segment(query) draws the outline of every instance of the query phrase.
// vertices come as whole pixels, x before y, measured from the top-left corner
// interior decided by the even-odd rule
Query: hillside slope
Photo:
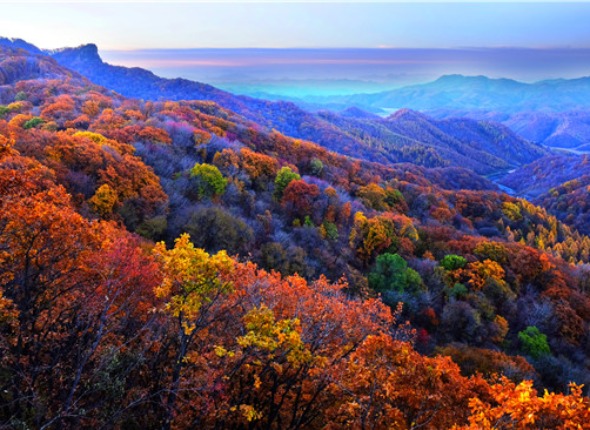
[[[457,132],[460,128],[472,130],[467,136],[459,133],[451,137],[441,138],[428,131],[433,127],[426,118],[414,122],[412,127],[397,128],[383,133],[384,128],[390,128],[392,121],[385,122],[373,117],[358,118],[346,113],[336,116],[309,113],[288,102],[273,102],[233,95],[208,85],[181,79],[162,79],[148,71],[137,68],[131,69],[107,64],[102,61],[94,44],[54,51],[51,55],[60,63],[79,72],[98,84],[117,91],[126,96],[150,100],[174,100],[191,99],[210,100],[255,122],[293,137],[312,140],[333,151],[371,161],[386,163],[411,162],[428,167],[456,166],[467,167],[479,173],[492,173],[532,161],[545,153],[543,149],[524,141],[506,129],[500,129],[492,124],[481,126],[478,133],[472,123],[463,125],[456,119],[457,127],[446,129],[451,132]]]
[[[321,118],[363,141],[377,154],[382,155],[389,163],[396,159],[427,165],[459,165],[473,170],[479,173],[488,173],[500,170],[504,170],[528,163],[546,154],[546,150],[519,137],[502,125],[486,121],[478,121],[458,118],[439,121],[418,112],[406,109],[402,109],[384,119],[374,118],[348,118],[344,120],[341,115],[325,112],[317,113]]]
[[[590,234],[590,194],[588,190],[590,183],[590,156],[586,155],[562,154],[542,158],[513,172],[502,179],[501,183],[513,189],[520,195],[525,196],[533,202],[542,206],[562,221],[567,223],[585,234]]]
[[[450,368],[459,379],[459,370],[437,353],[454,357],[466,375],[503,373],[515,382],[532,378],[537,386],[567,392],[569,380],[587,384],[590,311],[586,266],[567,264],[590,261],[590,240],[530,203],[498,192],[489,182],[463,168],[428,169],[410,164],[386,165],[343,156],[313,142],[288,137],[207,100],[149,102],[127,98],[89,83],[60,66],[46,74],[1,87],[8,104],[0,105],[0,340],[3,355],[1,381],[14,389],[1,393],[0,414],[27,422],[65,419],[69,393],[88,412],[71,425],[135,419],[146,427],[170,418],[219,424],[221,414],[231,428],[241,417],[222,412],[243,404],[243,396],[251,396],[259,411],[277,407],[264,393],[272,389],[273,375],[285,375],[287,391],[320,387],[312,421],[320,427],[337,419],[329,411],[354,404],[354,398],[333,394],[322,381],[358,376],[358,363],[378,363],[385,373],[372,381],[390,380],[397,396],[384,396],[398,412],[406,400],[427,397],[434,402],[433,428],[467,422],[469,389],[459,402],[461,415],[456,417],[456,407],[438,408],[450,396],[412,392],[404,398],[402,387],[421,387],[411,375],[409,385],[403,384],[407,365],[396,360],[415,348],[432,359],[411,353],[411,362]],[[253,317],[263,319],[259,335],[296,342],[302,367],[292,368],[257,340]],[[260,353],[279,366],[258,375],[261,385],[248,382]],[[36,63],[49,60],[20,52],[0,50],[0,58]],[[410,425],[424,406],[394,414],[391,418]],[[157,393],[175,392],[179,399],[174,415]],[[449,373],[438,379],[422,369],[417,374],[428,376],[423,387],[440,387]],[[180,387],[205,387],[207,406]],[[274,411],[283,418],[301,409],[288,402]],[[273,317],[291,335],[265,330]],[[200,323],[193,343],[177,344]],[[363,329],[358,354],[346,349],[359,340],[356,329]],[[394,325],[391,312],[401,321],[409,320],[411,327]],[[13,341],[14,332],[27,344],[24,351]],[[42,376],[22,381],[23,369]],[[478,378],[461,377],[453,390]],[[251,357],[253,366],[242,369],[240,358]],[[71,389],[78,377],[88,389]],[[174,383],[175,363],[184,369]],[[245,372],[225,378],[234,366]],[[355,407],[346,422],[356,422]],[[106,320],[106,336],[99,330]],[[78,369],[63,373],[54,368]],[[31,266],[29,256],[40,258]],[[381,335],[383,343],[371,343]]]

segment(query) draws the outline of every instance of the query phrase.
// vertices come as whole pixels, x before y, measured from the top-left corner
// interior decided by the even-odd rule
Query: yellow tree
[[[108,184],[104,184],[99,187],[95,193],[89,200],[89,202],[92,207],[94,211],[102,217],[106,219],[112,214],[116,204],[118,203],[118,199],[117,194]]]
[[[188,234],[183,234],[176,241],[173,249],[168,250],[163,242],[157,244],[154,249],[154,254],[162,266],[162,282],[155,290],[156,296],[164,301],[164,312],[171,317],[170,322],[176,345],[176,350],[171,368],[171,379],[167,397],[165,401],[167,412],[162,428],[169,428],[175,413],[175,407],[180,388],[184,368],[189,365],[191,348],[198,333],[209,325],[216,318],[213,310],[218,301],[233,289],[231,283],[223,281],[221,275],[230,273],[235,263],[224,251],[211,255],[193,245]]]
[[[230,371],[225,377],[228,382],[228,390],[226,394],[229,400],[222,417],[215,417],[229,427],[246,426],[250,423],[272,427],[273,423],[282,422],[285,427],[294,427],[293,423],[304,419],[305,407],[297,408],[289,410],[290,405],[301,398],[301,403],[305,406],[305,396],[313,394],[304,392],[304,382],[312,383],[307,380],[310,370],[316,368],[319,373],[328,359],[320,356],[314,356],[301,337],[302,331],[300,320],[296,318],[277,320],[273,311],[263,304],[248,311],[242,318],[246,334],[238,337],[235,349],[229,351],[218,345],[216,352],[219,357],[230,356]],[[287,417],[291,417],[291,423],[287,426]],[[286,411],[297,411],[288,415]],[[249,387],[246,391],[242,387]]]

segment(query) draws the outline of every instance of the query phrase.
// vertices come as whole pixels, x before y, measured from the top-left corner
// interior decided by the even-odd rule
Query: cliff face
[[[92,67],[101,66],[104,64],[98,52],[98,47],[94,44],[88,44],[73,48],[68,48],[52,51],[50,54],[60,63],[68,63],[68,64],[86,67]]]

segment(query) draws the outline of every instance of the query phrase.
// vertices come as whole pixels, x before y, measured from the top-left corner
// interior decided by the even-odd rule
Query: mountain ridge
[[[528,140],[550,147],[567,148],[579,148],[587,152],[590,141],[590,134],[579,132],[590,124],[590,77],[585,76],[573,79],[551,79],[528,83],[505,78],[491,78],[483,76],[445,75],[432,82],[404,87],[386,92],[335,97],[311,98],[305,102],[320,105],[324,103],[335,109],[339,106],[355,106],[364,110],[387,112],[392,109],[404,107],[420,111],[439,119],[462,117],[500,122]]]
[[[290,136],[316,142],[329,149],[348,156],[384,163],[412,162],[427,167],[441,167],[450,166],[467,167],[483,175],[513,168],[544,155],[543,149],[526,141],[515,135],[506,136],[513,144],[511,148],[495,140],[494,135],[506,135],[506,130],[491,124],[479,128],[479,135],[471,123],[465,123],[463,129],[470,129],[469,139],[462,140],[461,135],[445,136],[449,131],[456,132],[462,127],[425,133],[425,129],[439,129],[437,122],[421,113],[406,109],[384,120],[377,117],[353,111],[337,117],[320,112],[312,113],[302,109],[292,102],[270,101],[235,95],[206,84],[180,78],[170,79],[161,78],[150,71],[140,68],[128,68],[105,63],[100,57],[98,47],[92,43],[73,48],[65,48],[48,52],[59,64],[74,70],[97,84],[116,91],[125,96],[150,100],[176,100],[189,99],[210,100],[259,124]],[[422,129],[394,124],[410,117],[415,125],[421,124]],[[489,134],[484,128],[497,128],[495,133]],[[502,146],[507,152],[497,151]]]
[[[406,137],[415,142],[400,146],[400,141],[389,142],[386,148],[376,150],[374,145],[367,146],[366,139],[367,130],[351,131],[360,125],[358,119],[380,123],[381,119],[357,112],[355,117],[338,120],[339,126],[320,114],[313,114],[297,107],[295,103],[278,101],[272,102],[244,96],[237,96],[206,84],[193,82],[183,79],[165,79],[143,69],[135,68],[131,69],[109,65],[103,62],[97,63],[98,53],[94,47],[82,47],[65,49],[52,55],[60,63],[73,68],[93,81],[118,91],[127,96],[155,99],[164,98],[175,100],[183,98],[195,98],[211,100],[256,122],[278,130],[290,136],[318,142],[329,149],[340,153],[373,161],[394,163],[399,162],[414,161],[427,167],[441,167],[445,165],[472,166],[478,173],[488,173],[513,167],[513,157],[508,157],[511,161],[495,160],[500,154],[496,151],[494,156],[472,157],[470,161],[452,154],[452,148],[445,148],[447,159],[443,162],[433,161],[432,157],[427,157],[427,161],[422,161],[423,155],[429,148],[437,146],[437,141],[422,142],[413,138],[411,130],[405,128]],[[513,135],[512,140],[518,143],[518,151],[530,155],[522,161],[528,162],[541,155],[542,149],[533,147]],[[483,137],[477,145],[477,150],[487,151],[485,147],[494,144]],[[404,111],[398,115],[423,115]],[[87,54],[91,54],[88,63],[83,61]],[[402,155],[409,150],[416,155]],[[462,146],[469,145],[472,141],[462,142]],[[379,140],[379,133],[370,139]],[[428,121],[425,116],[420,116],[421,120]],[[407,148],[407,145],[415,146],[419,148]]]

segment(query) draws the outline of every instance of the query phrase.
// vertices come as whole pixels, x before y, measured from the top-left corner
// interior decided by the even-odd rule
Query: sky
[[[495,47],[590,47],[590,3],[506,2],[452,3],[439,1],[430,3],[408,2],[281,2],[277,1],[255,2],[242,1],[190,2],[156,1],[148,2],[128,1],[94,2],[84,1],[58,2],[21,0],[17,2],[0,2],[0,33],[7,37],[20,37],[47,49],[93,42],[104,50],[124,50],[153,48],[254,47],[401,47],[418,48]]]
[[[88,43],[97,43],[102,57],[110,63],[147,68],[165,77],[183,77],[206,82],[245,94],[270,93],[290,95],[371,92],[429,80],[448,73],[477,74],[531,81],[552,78],[590,76],[590,1],[557,2],[509,1],[492,2],[434,1],[426,3],[411,1],[253,1],[246,0],[190,1],[84,1],[52,2],[44,0],[9,2],[0,0],[0,36],[21,38],[42,48],[51,49]]]
[[[267,98],[269,93],[295,97],[378,92],[402,86],[427,82],[447,74],[484,75],[494,78],[510,78],[528,82],[559,78],[574,78],[590,75],[590,48],[406,48],[299,48],[281,49],[259,48],[202,48],[177,50],[161,49],[151,49],[127,51],[102,51],[103,58],[110,63],[147,68],[158,75],[170,78],[181,77],[209,83],[232,92]]]

